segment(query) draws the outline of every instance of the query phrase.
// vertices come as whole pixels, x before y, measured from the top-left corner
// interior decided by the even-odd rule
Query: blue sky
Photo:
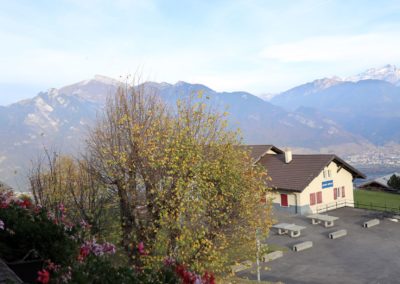
[[[400,65],[400,1],[304,1],[300,0],[284,1],[237,1],[229,0],[225,1],[121,0],[59,0],[15,1],[0,0],[0,105],[5,105],[36,94],[51,87],[59,87],[89,78],[99,74],[116,78],[138,72],[147,80],[173,82],[181,80],[196,83],[202,83],[218,91],[246,90],[255,94],[276,93],[313,79],[335,75],[343,77],[359,73],[370,67],[379,67],[387,63]]]

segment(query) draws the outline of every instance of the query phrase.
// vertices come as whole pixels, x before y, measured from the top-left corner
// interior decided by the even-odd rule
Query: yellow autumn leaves
[[[163,256],[170,256],[197,272],[212,271],[219,274],[225,272],[229,264],[237,260],[233,252],[241,248],[241,257],[254,258],[256,254],[255,237],[256,228],[266,235],[270,221],[269,207],[259,202],[268,190],[265,185],[265,170],[253,164],[247,152],[239,147],[241,141],[239,132],[230,130],[226,119],[227,113],[219,113],[209,105],[210,101],[208,97],[203,99],[204,92],[199,92],[197,98],[193,96],[184,97],[173,106],[168,106],[155,94],[146,93],[143,88],[133,88],[129,90],[120,89],[115,97],[109,99],[104,113],[91,131],[88,139],[86,156],[91,157],[90,174],[116,198],[119,209],[115,220],[121,220],[121,242],[132,262],[144,264],[142,260],[132,248],[132,244],[143,242],[149,252],[148,259],[159,259]]]

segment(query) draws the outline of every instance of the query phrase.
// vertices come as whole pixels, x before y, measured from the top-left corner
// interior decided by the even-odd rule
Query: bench
[[[318,214],[311,214],[313,215],[308,215],[307,218],[311,219],[313,225],[319,224],[324,221],[324,225],[326,228],[334,226],[334,221],[338,220],[340,218],[333,216]]]
[[[235,265],[232,265],[231,268],[232,273],[235,274],[237,272],[239,272],[250,268],[251,266],[252,268],[253,263],[251,261],[247,260],[245,261],[244,261]]]
[[[292,250],[296,252],[305,250],[312,247],[313,245],[312,241],[304,241],[306,242],[302,242],[294,245],[293,246]]]
[[[264,262],[268,262],[274,260],[283,256],[283,252],[281,251],[276,251],[269,253],[262,256],[262,261]]]
[[[347,235],[347,230],[343,229],[341,230],[340,230],[333,232],[329,233],[329,235],[328,235],[330,239],[334,239],[342,237]]]
[[[400,221],[400,215],[395,215],[394,214],[393,219],[397,219],[395,220]]]
[[[371,219],[371,220],[364,222],[363,225],[364,228],[369,228],[373,226],[375,226],[379,224],[380,224],[380,223],[379,219]]]
[[[293,224],[284,223],[280,223],[272,226],[272,228],[278,229],[278,234],[281,235],[285,234],[289,234],[291,238],[299,237],[301,233],[301,230],[305,229],[307,227],[300,226]]]

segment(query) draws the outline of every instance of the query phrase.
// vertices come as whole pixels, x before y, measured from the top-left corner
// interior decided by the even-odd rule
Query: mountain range
[[[400,70],[392,65],[388,65],[377,69],[370,69],[363,73],[342,80],[338,77],[321,79],[293,88],[274,97],[269,101],[288,110],[300,112],[304,114],[317,111],[342,126],[344,130],[363,137],[375,145],[383,145],[390,142],[400,142]]]
[[[400,139],[400,96],[400,71],[393,64],[376,69],[370,69],[363,73],[343,79],[337,77],[321,79],[291,89],[273,97],[268,101],[246,92],[217,92],[204,85],[179,82],[175,84],[148,82],[144,83],[145,91],[154,91],[167,103],[173,105],[177,99],[201,91],[209,104],[221,111],[228,110],[230,127],[241,128],[245,144],[274,144],[281,147],[291,147],[301,151],[352,153],[391,142],[399,143]],[[84,140],[89,127],[101,113],[107,96],[114,94],[123,83],[108,77],[97,75],[93,78],[57,89],[52,89],[38,94],[34,97],[8,106],[0,106],[0,179],[15,187],[23,190],[26,183],[24,179],[33,161],[46,149],[75,154],[84,146]]]

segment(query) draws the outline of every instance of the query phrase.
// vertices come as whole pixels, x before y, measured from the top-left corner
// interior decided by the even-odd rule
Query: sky
[[[174,83],[180,81],[204,84],[218,91],[247,91],[257,95],[281,92],[300,84],[319,78],[335,76],[345,77],[359,73],[368,68],[392,64],[400,65],[400,1],[304,0],[281,1],[255,0],[200,0],[196,1],[152,0],[26,0],[0,0],[0,105],[7,105],[53,87],[57,88],[93,77],[98,74],[118,79],[130,74],[140,74],[145,80]]]

